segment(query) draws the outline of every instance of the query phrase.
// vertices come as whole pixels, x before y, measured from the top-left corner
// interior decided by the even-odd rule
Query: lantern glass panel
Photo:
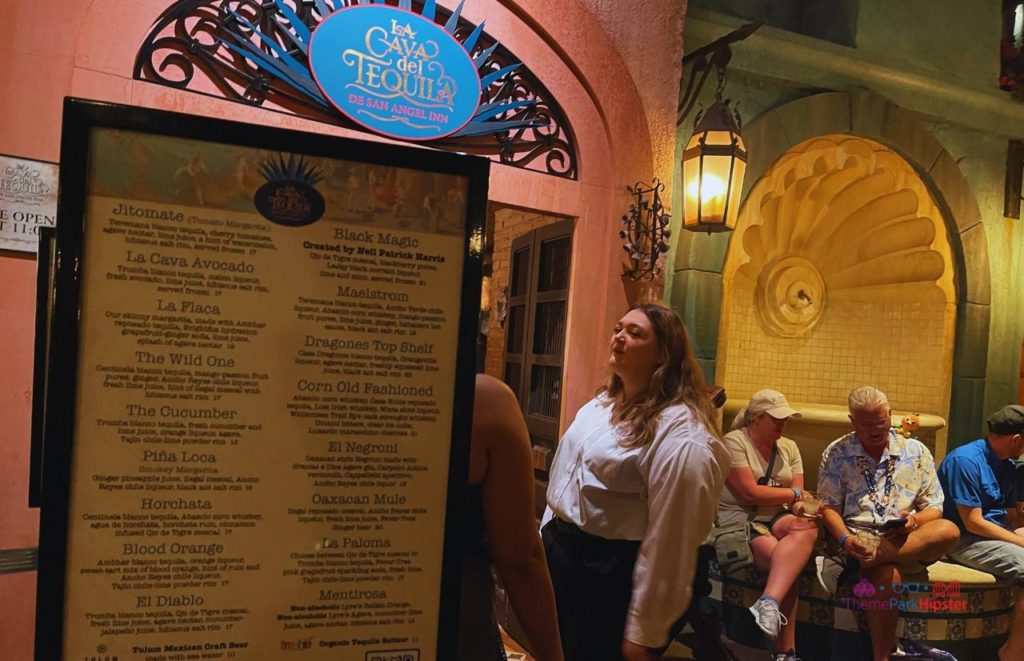
[[[688,206],[694,207],[695,215],[699,207],[699,223],[704,224],[723,224],[727,194],[729,190],[732,156],[726,155],[703,154],[697,161],[698,173],[692,180],[688,180],[685,193]],[[691,214],[687,211],[688,220]]]
[[[743,182],[745,174],[746,162],[740,158],[734,158],[733,170],[729,195],[729,204],[725,221],[726,226],[730,230],[735,228],[738,216],[742,191]]]
[[[688,142],[683,154],[683,222],[685,229],[719,231],[731,229],[735,226],[746,163],[746,153],[743,141],[739,134],[728,130],[708,130],[695,133]]]

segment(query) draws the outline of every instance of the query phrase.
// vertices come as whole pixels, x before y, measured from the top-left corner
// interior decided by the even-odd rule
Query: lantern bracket
[[[681,126],[694,107],[708,76],[714,67],[718,75],[716,90],[716,100],[721,100],[725,82],[725,70],[731,59],[731,44],[744,40],[760,28],[764,23],[748,23],[724,36],[683,56],[682,65],[684,71],[691,65],[685,88],[677,108],[677,126]]]

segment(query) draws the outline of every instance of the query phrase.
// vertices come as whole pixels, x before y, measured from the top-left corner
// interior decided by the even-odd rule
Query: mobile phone
[[[880,531],[885,532],[889,532],[904,528],[907,520],[904,518],[899,518],[895,519],[892,519],[885,522],[880,526]]]

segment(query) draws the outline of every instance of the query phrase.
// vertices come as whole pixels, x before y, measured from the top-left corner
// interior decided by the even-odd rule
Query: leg
[[[771,554],[769,575],[764,592],[765,596],[771,597],[780,603],[796,582],[797,578],[810,559],[817,536],[817,526],[814,521],[790,515],[779,519],[773,528],[773,533],[779,540],[774,546]]]
[[[779,635],[774,642],[774,650],[777,652],[786,652],[791,650],[795,650],[795,634],[798,600],[798,590],[795,583],[780,602],[779,608],[781,613],[786,619],[786,623],[782,625]]]
[[[773,552],[779,541],[774,536],[768,535],[760,535],[751,539],[750,542],[754,566],[760,571],[765,572],[769,572]]]
[[[775,642],[775,651],[787,651],[795,649],[795,634],[798,593],[797,578],[810,559],[818,533],[817,523],[815,521],[790,515],[780,518],[773,528],[773,532],[779,539],[771,556],[771,564],[764,594],[773,598],[779,603],[781,613],[786,619]]]
[[[582,617],[585,612],[585,604],[581,603],[577,586],[580,581],[578,574],[578,553],[554,528],[554,522],[549,522],[542,530],[547,562],[556,598],[556,611],[562,643],[566,659],[578,659],[583,658],[582,640],[586,634],[586,623]]]
[[[938,519],[924,524],[918,529],[902,537],[883,537],[873,561],[861,564],[865,567],[912,561],[918,561],[928,564],[936,561],[955,547],[959,539],[959,530],[955,523],[944,519]]]
[[[895,635],[899,614],[898,609],[888,607],[888,600],[892,590],[878,590],[874,596],[865,606],[865,617],[871,643],[874,661],[888,661],[891,649],[895,641]],[[890,586],[901,581],[901,576],[893,564],[876,565],[862,569],[862,575],[876,586]]]
[[[1013,581],[1019,585],[1024,584],[1024,548],[999,540],[982,539],[972,535],[966,535],[963,543],[956,549],[949,553],[950,558],[963,565],[992,574],[999,578]],[[1012,612],[1007,641],[1000,649],[1000,659],[1024,659],[1024,590],[1017,590],[1015,608]]]
[[[620,540],[605,540],[579,531],[568,533],[562,532],[555,522],[550,522],[542,531],[548,563],[556,598],[556,607],[566,661],[621,660],[622,638],[632,590],[632,574],[639,543]]]
[[[772,535],[762,535],[751,541],[755,567],[768,573],[766,586],[761,598],[751,609],[757,623],[773,641],[774,650],[787,651],[795,648],[795,614],[797,599],[795,584],[797,578],[809,559],[817,536],[817,525],[812,521],[787,515],[777,519],[772,528]]]

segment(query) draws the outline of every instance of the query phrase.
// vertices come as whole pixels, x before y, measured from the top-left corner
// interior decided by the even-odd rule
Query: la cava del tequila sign
[[[415,13],[384,5],[358,5],[334,12],[313,33],[309,48],[309,62],[317,84],[331,103],[356,123],[381,134],[408,140],[432,140],[452,134],[468,123],[476,113],[481,95],[481,82],[474,63],[461,43],[437,24]]]

